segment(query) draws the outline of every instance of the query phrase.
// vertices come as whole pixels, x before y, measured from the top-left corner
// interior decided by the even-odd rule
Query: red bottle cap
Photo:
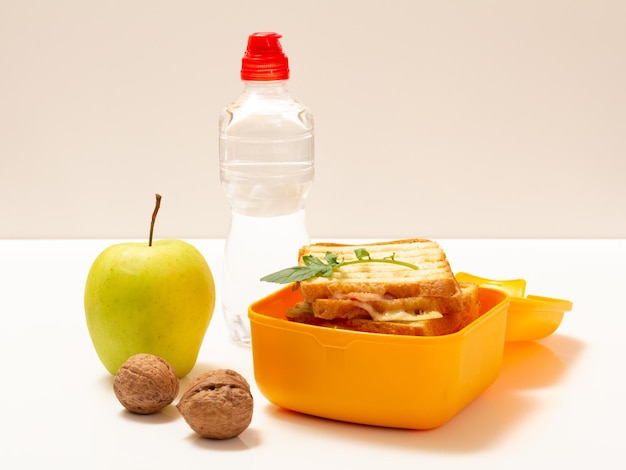
[[[288,58],[284,53],[279,40],[282,36],[279,34],[271,32],[258,32],[250,35],[248,39],[247,49],[242,59],[241,78],[247,81],[261,81],[284,80],[289,79],[289,73]]]

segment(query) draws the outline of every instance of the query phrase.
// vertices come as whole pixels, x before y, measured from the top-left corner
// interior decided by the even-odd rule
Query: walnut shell
[[[179,391],[179,380],[172,366],[163,358],[150,354],[137,354],[130,357],[122,364],[114,378],[113,386],[116,397],[125,408],[134,413],[141,414],[152,414],[157,412],[174,401]]]
[[[177,408],[190,427],[202,437],[213,439],[228,439],[237,436],[245,430],[251,422],[253,411],[253,399],[249,385],[245,378],[235,371],[228,369],[220,369],[206,372],[192,380],[177,404]]]

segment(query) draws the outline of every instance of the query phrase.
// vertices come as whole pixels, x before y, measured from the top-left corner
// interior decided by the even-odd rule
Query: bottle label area
[[[304,208],[305,201],[313,182],[314,170],[313,162],[253,163],[243,163],[223,162],[221,166],[221,179],[223,188],[230,202],[232,210],[238,214],[261,217],[272,217],[292,214]]]

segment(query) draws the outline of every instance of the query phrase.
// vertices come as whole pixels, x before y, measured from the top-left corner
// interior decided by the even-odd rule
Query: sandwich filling
[[[333,300],[349,301],[352,305],[365,311],[375,321],[400,322],[411,322],[423,320],[428,320],[440,318],[443,316],[439,311],[433,310],[422,310],[408,311],[405,309],[394,308],[386,309],[377,309],[374,304],[386,304],[380,301],[388,301],[393,299],[390,295],[371,292],[355,292],[349,294],[335,293],[329,298]]]
[[[368,313],[372,319],[376,321],[397,322],[411,322],[423,320],[430,320],[440,318],[443,316],[439,311],[408,312],[403,310],[396,310],[379,312],[370,304],[366,302],[354,301],[354,304]]]

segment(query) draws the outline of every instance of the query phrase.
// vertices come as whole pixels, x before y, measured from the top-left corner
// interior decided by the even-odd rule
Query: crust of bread
[[[304,264],[303,257],[310,255],[323,259],[327,252],[335,253],[341,261],[357,260],[354,249],[363,248],[369,252],[372,258],[382,258],[393,257],[397,260],[407,262],[419,266],[417,270],[388,263],[366,263],[344,266],[337,270],[329,277],[317,277],[301,282],[300,287],[304,300],[308,302],[321,298],[329,299],[348,296],[355,293],[370,293],[391,298],[419,297],[424,296],[449,297],[458,293],[458,284],[443,250],[436,242],[425,239],[404,239],[388,242],[381,242],[358,245],[351,245],[332,243],[318,243],[302,247],[299,252],[299,263]]]

